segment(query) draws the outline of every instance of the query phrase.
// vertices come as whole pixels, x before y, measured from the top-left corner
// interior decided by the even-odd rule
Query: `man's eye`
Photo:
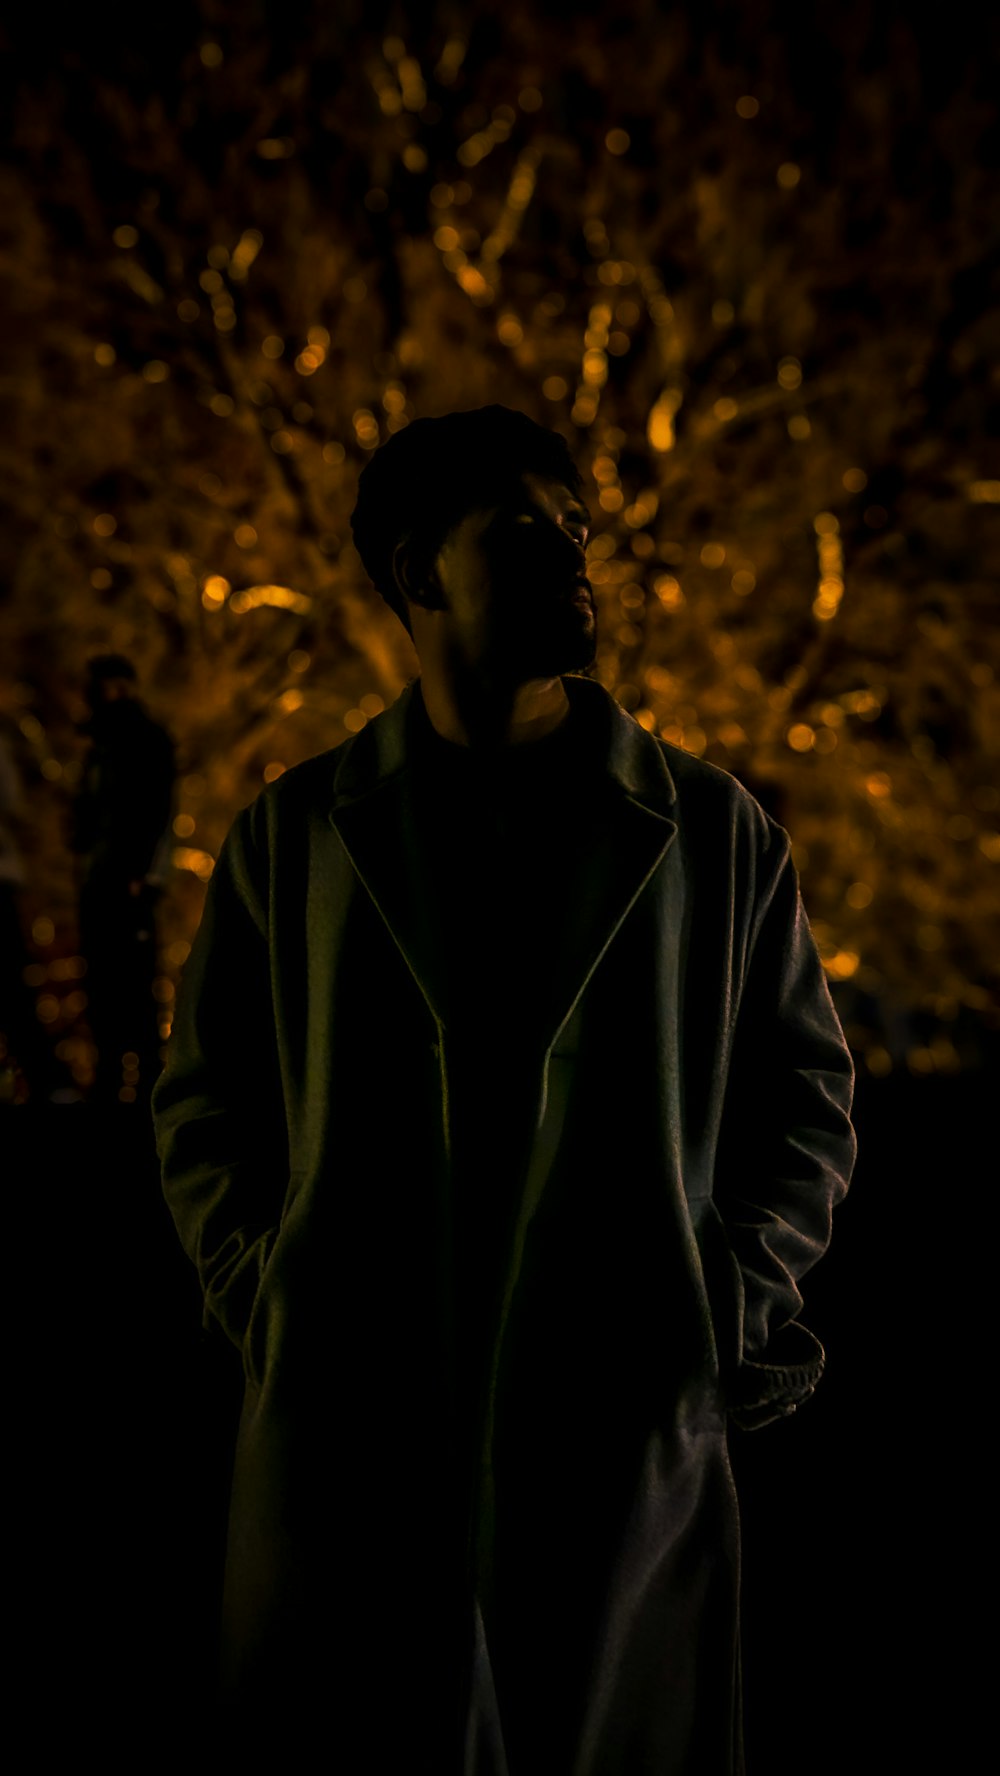
[[[585,544],[588,534],[587,526],[576,525],[567,528],[581,544]],[[535,522],[536,514],[525,512],[514,515],[514,523],[529,522]]]

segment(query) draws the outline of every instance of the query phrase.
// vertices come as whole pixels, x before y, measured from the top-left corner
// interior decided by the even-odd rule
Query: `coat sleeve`
[[[225,839],[207,889],[202,918],[180,983],[164,1069],[154,1085],[151,1102],[163,1191],[185,1251],[196,1267],[204,1296],[204,1328],[216,1321],[235,1345],[242,1346],[259,1282],[277,1232],[287,1184],[288,1148],[271,990],[266,902],[255,832],[262,820],[260,799],[236,817]]]
[[[812,1393],[822,1373],[826,1356],[820,1343],[796,1318],[803,1304],[798,1283],[829,1247],[833,1209],[847,1193],[858,1147],[851,1117],[855,1071],[805,911],[787,830],[765,815],[770,843],[758,861],[761,888],[753,910],[748,959],[736,1018],[716,1167],[715,1198],[743,1284],[743,1357],[729,1388],[729,1416],[747,1430],[789,1413]]]

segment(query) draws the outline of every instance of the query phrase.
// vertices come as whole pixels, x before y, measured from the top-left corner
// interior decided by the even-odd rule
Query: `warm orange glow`
[[[1000,977],[992,963],[1000,840],[1000,631],[988,618],[997,577],[1000,482],[987,425],[994,373],[985,318],[954,299],[992,227],[988,182],[965,176],[983,161],[992,95],[982,57],[969,53],[965,88],[935,93],[934,128],[909,140],[905,97],[926,84],[918,9],[867,49],[864,81],[848,72],[846,36],[821,73],[842,81],[837,116],[863,116],[863,132],[831,129],[815,98],[818,65],[772,32],[765,56],[690,57],[692,28],[666,14],[631,47],[623,33],[540,33],[509,0],[485,64],[464,26],[433,31],[417,18],[357,31],[340,92],[330,91],[319,27],[298,32],[294,66],[206,14],[179,54],[133,78],[121,34],[79,66],[56,31],[38,68],[27,59],[15,84],[7,265],[18,344],[6,391],[15,576],[0,615],[11,735],[30,794],[25,920],[32,990],[59,1002],[50,1033],[74,1042],[77,866],[67,852],[64,815],[85,758],[83,676],[88,653],[122,651],[136,663],[142,697],[170,730],[181,768],[159,907],[157,979],[175,978],[231,814],[282,773],[375,721],[416,667],[412,642],[370,585],[350,533],[359,473],[377,448],[427,414],[500,400],[561,431],[583,475],[593,527],[585,553],[599,608],[595,675],[645,730],[742,777],[793,834],[808,911],[826,926],[823,957],[859,1028],[886,996],[956,1030],[972,1015],[1000,1028]],[[857,1050],[868,1070],[951,1066],[931,1036],[887,1050],[876,1020]],[[81,152],[77,124],[88,108],[101,119],[100,152]],[[953,201],[927,206],[930,185]]]

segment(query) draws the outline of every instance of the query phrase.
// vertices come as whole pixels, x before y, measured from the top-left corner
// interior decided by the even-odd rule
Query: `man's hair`
[[[393,553],[400,540],[412,540],[428,568],[449,532],[468,512],[500,502],[511,485],[526,471],[554,477],[583,499],[585,483],[561,434],[538,423],[524,413],[496,403],[484,407],[414,420],[381,445],[359,475],[357,501],[350,520],[354,544],[377,591],[412,633],[407,603],[393,579]]]

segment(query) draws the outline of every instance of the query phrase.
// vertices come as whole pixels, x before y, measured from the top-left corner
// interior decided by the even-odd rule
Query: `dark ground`
[[[828,1370],[815,1397],[790,1419],[730,1440],[744,1526],[744,1674],[748,1776],[977,1768],[972,1625],[995,1599],[986,1579],[986,1487],[993,1497],[991,1400],[979,1364],[988,1340],[984,1300],[996,1269],[988,1211],[998,1183],[993,1128],[997,1070],[859,1082],[854,1106],[860,1159],[826,1259],[807,1282],[805,1319],[827,1345]],[[22,1768],[44,1767],[52,1755],[97,1753],[102,1769],[197,1768],[198,1701],[210,1662],[231,1446],[240,1402],[241,1367],[235,1351],[201,1329],[200,1292],[162,1199],[147,1114],[139,1109],[82,1104],[0,1113],[0,1157],[8,1235],[3,1289],[13,1338],[14,1435],[7,1442],[8,1599],[17,1665],[10,1694],[34,1749]]]

